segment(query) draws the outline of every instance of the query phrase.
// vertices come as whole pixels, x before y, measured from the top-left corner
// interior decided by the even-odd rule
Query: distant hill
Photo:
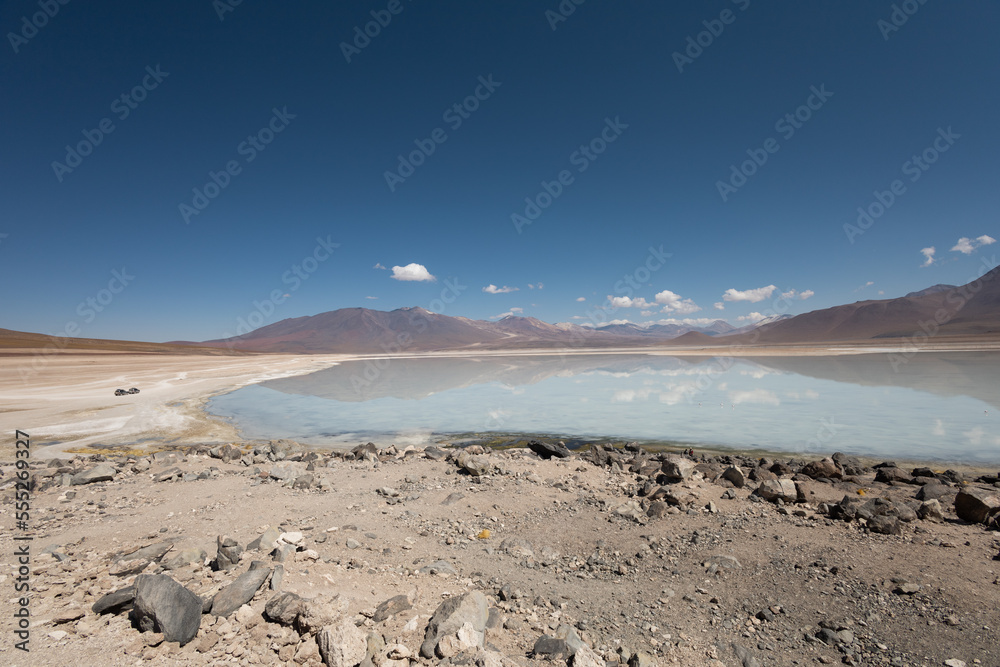
[[[760,326],[754,333],[741,335],[745,340],[760,344],[799,343],[909,337],[919,333],[934,335],[1000,337],[1000,266],[964,286],[953,287],[939,285],[895,299],[871,300],[809,312],[777,322]]]
[[[957,286],[941,284],[937,284],[919,291],[911,292],[905,295],[905,298],[923,296],[956,289]]]

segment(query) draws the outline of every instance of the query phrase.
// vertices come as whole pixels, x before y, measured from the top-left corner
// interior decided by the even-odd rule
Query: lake
[[[977,463],[1000,463],[1000,353],[955,352],[914,354],[906,358],[883,353],[827,356],[706,357],[635,354],[543,355],[374,359],[348,362],[309,375],[271,380],[211,399],[208,410],[234,423],[244,437],[252,439],[289,438],[315,445],[353,445],[371,440],[379,444],[424,444],[444,439],[463,439],[472,434],[539,434],[573,438],[676,444],[698,448],[825,454],[837,451],[876,458]]]

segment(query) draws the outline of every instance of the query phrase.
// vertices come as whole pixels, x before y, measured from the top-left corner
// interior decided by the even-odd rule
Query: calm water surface
[[[311,444],[422,443],[458,434],[518,433],[680,443],[718,448],[825,453],[837,451],[876,457],[980,463],[1000,463],[1000,354],[980,353],[916,354],[894,368],[888,354],[812,357],[703,358],[635,354],[396,359],[349,362],[308,375],[269,381],[212,399],[209,410],[234,422],[245,437],[256,439],[291,438]]]

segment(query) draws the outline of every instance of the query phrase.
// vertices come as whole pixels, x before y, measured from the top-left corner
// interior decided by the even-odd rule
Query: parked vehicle
[[[128,394],[129,393],[125,390],[120,388],[115,390],[115,396],[123,396]]]
[[[130,388],[127,392],[129,394],[137,394],[141,391],[137,388],[133,387],[134,388]]]

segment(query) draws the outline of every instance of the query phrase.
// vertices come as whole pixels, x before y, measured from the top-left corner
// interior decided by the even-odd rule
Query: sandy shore
[[[343,355],[304,356],[272,355],[230,357],[117,354],[113,353],[70,354],[45,357],[43,363],[33,363],[33,356],[0,356],[0,432],[12,435],[17,428],[29,433],[37,444],[54,443],[35,451],[38,457],[51,457],[67,450],[97,443],[116,445],[154,440],[178,443],[216,442],[239,439],[234,428],[220,420],[212,418],[201,409],[209,397],[269,379],[308,373],[328,367],[348,358]],[[140,387],[138,395],[115,397],[115,388]],[[8,454],[13,443],[6,437],[0,455]]]

